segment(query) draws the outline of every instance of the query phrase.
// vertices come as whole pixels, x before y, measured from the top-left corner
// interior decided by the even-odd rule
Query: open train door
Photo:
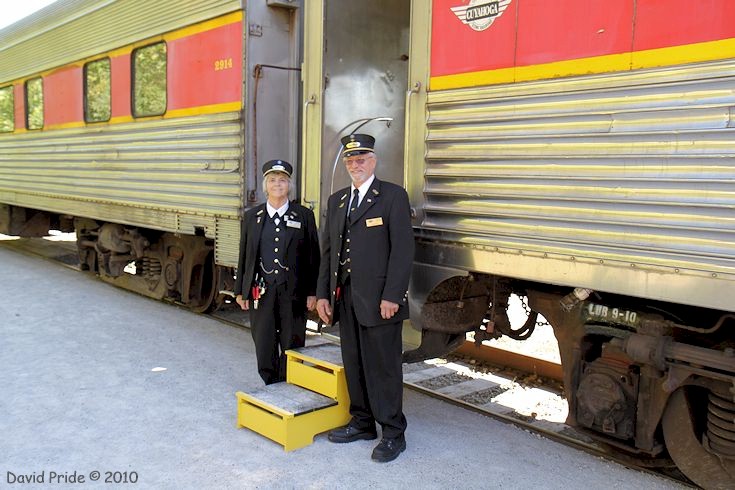
[[[425,104],[429,57],[430,4],[424,0],[310,0],[304,4],[304,37],[302,149],[303,176],[301,193],[303,200],[314,208],[318,220],[325,215],[328,197],[334,192],[349,185],[349,176],[340,159],[341,137],[355,131],[375,135],[378,160],[376,175],[381,179],[405,186],[409,194],[415,226],[420,222],[423,194],[423,165],[426,119]],[[420,341],[420,329],[410,328],[407,323],[403,333],[404,344],[416,346]],[[411,308],[412,316],[420,310]]]
[[[310,0],[305,3],[303,86],[303,161],[302,198],[314,207],[319,219],[324,216],[328,196],[351,183],[340,157],[341,137],[356,131],[375,135],[378,160],[376,175],[381,179],[404,185],[405,119],[408,82],[411,0]]]

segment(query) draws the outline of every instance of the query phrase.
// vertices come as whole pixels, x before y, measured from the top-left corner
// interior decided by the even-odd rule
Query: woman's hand
[[[306,302],[306,304],[308,311],[312,311],[315,309],[317,301],[316,296],[308,296]]]
[[[249,308],[249,300],[247,299],[243,299],[243,295],[237,295],[236,297],[236,301],[239,306],[240,306],[242,310],[248,310]]]

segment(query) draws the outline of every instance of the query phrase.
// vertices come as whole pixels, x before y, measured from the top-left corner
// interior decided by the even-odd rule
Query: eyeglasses
[[[364,165],[367,162],[373,158],[372,155],[370,156],[358,158],[346,158],[343,160],[346,166],[349,166],[354,164],[360,166]]]

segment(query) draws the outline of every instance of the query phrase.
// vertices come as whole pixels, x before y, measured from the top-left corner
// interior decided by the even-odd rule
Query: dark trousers
[[[350,400],[351,425],[361,429],[375,430],[375,421],[381,424],[384,438],[395,438],[403,435],[407,426],[407,422],[402,410],[403,387],[402,382],[402,322],[376,326],[363,326],[357,321],[352,304],[352,290],[348,280],[347,285],[343,287],[342,298],[338,305],[341,348]]]
[[[258,371],[265,384],[270,384],[286,380],[286,360],[285,351],[292,348],[303,347],[305,343],[306,318],[305,313],[306,304],[296,304],[292,293],[288,292],[285,284],[268,286],[265,294],[260,299],[256,310],[251,299],[250,305],[251,332],[255,345]]]

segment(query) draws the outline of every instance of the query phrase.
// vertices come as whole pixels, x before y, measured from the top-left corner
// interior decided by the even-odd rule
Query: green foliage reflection
[[[110,59],[103,59],[88,63],[85,67],[85,80],[86,94],[85,117],[86,121],[91,122],[108,121],[111,116],[110,77]]]
[[[13,86],[8,86],[0,89],[0,132],[10,132],[14,130],[14,105]]]
[[[147,116],[164,114],[166,107],[166,43],[159,43],[135,50],[133,56],[134,85],[133,92],[134,97],[133,110],[135,116]]]
[[[26,82],[27,123],[27,129],[40,129],[43,127],[44,119],[43,94],[43,82],[41,78],[35,78]]]

